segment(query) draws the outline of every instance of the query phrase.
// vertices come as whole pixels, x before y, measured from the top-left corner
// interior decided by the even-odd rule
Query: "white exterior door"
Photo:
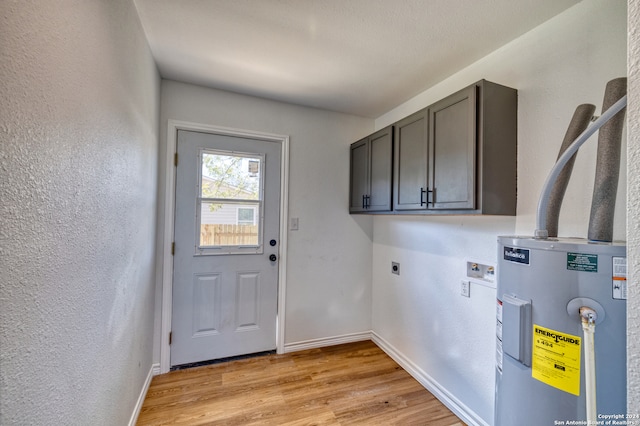
[[[191,131],[178,130],[177,141],[178,164],[176,171],[175,250],[172,298],[172,337],[170,362],[172,366],[276,349],[276,332],[280,204],[280,180],[281,144],[271,141]]]

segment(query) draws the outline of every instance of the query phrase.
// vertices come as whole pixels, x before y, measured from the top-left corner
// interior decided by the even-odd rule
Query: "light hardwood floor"
[[[303,351],[282,355],[269,355],[176,371],[154,377],[140,413],[137,425],[162,425],[166,424],[199,425],[422,425],[444,426],[465,425],[459,419],[371,341],[366,341]]]

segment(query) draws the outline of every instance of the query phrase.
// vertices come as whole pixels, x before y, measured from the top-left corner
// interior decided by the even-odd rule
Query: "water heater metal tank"
[[[622,243],[591,243],[586,240],[565,238],[541,240],[527,237],[498,237],[497,303],[496,392],[495,421],[496,426],[529,425],[533,426],[586,424],[585,369],[583,333],[578,309],[583,305],[591,306],[598,314],[595,337],[596,386],[598,421],[626,414],[626,245]]]

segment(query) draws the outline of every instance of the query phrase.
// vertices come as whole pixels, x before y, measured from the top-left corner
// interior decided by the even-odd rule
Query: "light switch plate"
[[[465,297],[470,297],[470,281],[462,280],[461,281],[461,295]]]

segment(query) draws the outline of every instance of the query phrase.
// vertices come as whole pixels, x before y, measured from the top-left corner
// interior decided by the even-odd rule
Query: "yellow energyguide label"
[[[563,333],[534,324],[533,329],[532,374],[533,378],[561,390],[578,396],[580,393],[581,337]]]

